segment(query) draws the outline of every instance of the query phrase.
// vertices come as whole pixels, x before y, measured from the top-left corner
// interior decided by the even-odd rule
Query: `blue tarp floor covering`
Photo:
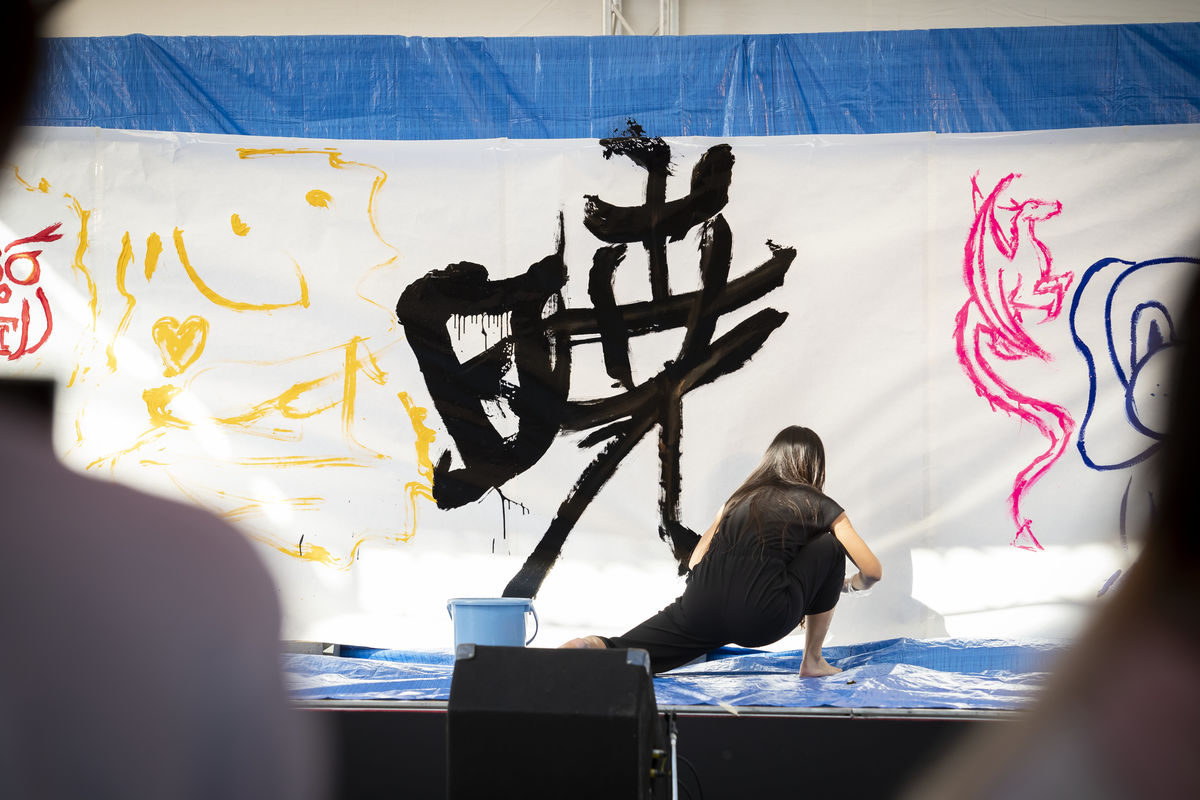
[[[827,660],[844,671],[826,678],[801,678],[798,674],[802,651],[772,652],[726,648],[710,653],[707,659],[662,674],[653,679],[658,706],[777,707],[781,708],[932,709],[1014,710],[1025,706],[1037,694],[1055,657],[1063,650],[1064,643],[1038,640],[920,639],[901,638],[824,649]],[[450,651],[383,650],[343,647],[341,655],[285,654],[284,665],[291,696],[296,701],[444,701],[449,699],[454,657]]]

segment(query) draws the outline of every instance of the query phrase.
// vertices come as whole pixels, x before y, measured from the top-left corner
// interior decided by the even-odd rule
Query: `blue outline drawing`
[[[1114,299],[1128,278],[1146,268],[1175,264],[1182,270],[1186,264],[1200,269],[1200,259],[1176,257],[1134,262],[1113,258],[1104,259],[1093,264],[1084,274],[1072,299],[1069,317],[1071,333],[1076,347],[1087,363],[1089,378],[1088,402],[1077,440],[1077,447],[1084,462],[1091,470],[1106,471],[1130,468],[1150,458],[1160,447],[1163,433],[1146,424],[1137,408],[1136,395],[1138,380],[1153,357],[1175,345],[1175,328],[1172,314],[1164,298],[1148,298],[1136,305],[1128,319],[1128,327],[1113,318]],[[1125,418],[1135,430],[1154,441],[1137,454],[1124,459],[1106,462],[1089,453],[1087,443],[1088,429],[1096,410],[1099,381],[1096,357],[1080,333],[1079,309],[1085,294],[1094,294],[1096,290],[1088,291],[1092,283],[1103,270],[1121,270],[1108,290],[1104,301],[1105,355],[1124,392]],[[1129,333],[1118,344],[1117,330]],[[1139,343],[1144,333],[1145,346],[1139,353]]]
[[[1139,397],[1144,403],[1157,405],[1160,412],[1170,390],[1163,385],[1168,372],[1161,357],[1178,343],[1171,305],[1183,299],[1161,296],[1177,270],[1200,271],[1200,259],[1176,257],[1133,262],[1115,258],[1101,259],[1086,270],[1072,298],[1069,321],[1074,344],[1087,363],[1089,382],[1087,409],[1079,429],[1076,446],[1084,463],[1091,469],[1104,472],[1132,468],[1150,459],[1160,448],[1166,431],[1158,429],[1166,414],[1148,421],[1149,404],[1139,410]],[[1089,453],[1088,434],[1099,402],[1116,402],[1109,389],[1103,389],[1098,364],[1112,368],[1103,378],[1110,381],[1114,375],[1120,386],[1122,408],[1127,423],[1145,439],[1139,451],[1124,458],[1122,453],[1099,457],[1095,443]],[[1103,299],[1103,343],[1094,354],[1079,329],[1087,330],[1098,320],[1086,305],[1081,320],[1080,307],[1104,289],[1105,282],[1112,280]],[[1119,512],[1119,533],[1122,550],[1128,552],[1127,532],[1130,496],[1134,491],[1134,476],[1131,472],[1122,495]],[[1146,269],[1166,270],[1166,280],[1150,280],[1145,287],[1132,285],[1131,277],[1146,277]],[[1102,596],[1118,583],[1123,571],[1117,570],[1097,592]],[[1145,489],[1149,518],[1156,516],[1154,490],[1151,486]]]

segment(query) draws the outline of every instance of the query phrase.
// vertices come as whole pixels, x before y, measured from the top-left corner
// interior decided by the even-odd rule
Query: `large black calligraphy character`
[[[730,281],[732,234],[721,212],[727,204],[735,157],[726,143],[710,148],[694,165],[689,194],[669,202],[666,197],[672,157],[669,145],[631,122],[625,135],[601,140],[604,157],[625,156],[647,171],[646,202],[624,208],[587,195],[584,224],[604,245],[595,251],[587,285],[592,308],[566,308],[561,293],[566,280],[561,214],[556,251],[517,277],[493,281],[481,265],[461,262],[429,273],[406,288],[396,307],[436,408],[458,450],[462,466],[454,467],[448,450],[435,463],[433,493],[439,508],[453,508],[478,499],[536,463],[560,432],[587,432],[579,447],[604,446],[574,484],[534,550],[504,591],[505,596],[534,597],[580,516],[636,444],[657,425],[660,457],[659,532],[683,570],[699,536],[680,521],[682,400],[687,393],[743,367],[787,316],[771,307],[759,310],[714,339],[717,320],[780,287],[796,251],[767,242],[772,254],[763,264]],[[600,340],[606,371],[623,390],[614,396],[568,401],[572,346]],[[677,328],[686,331],[679,352],[657,375],[638,383],[629,360],[631,338]],[[509,314],[509,332],[465,363],[456,356],[448,326],[472,316]],[[648,255],[651,300],[626,304],[616,303],[612,282],[632,243],[640,243]],[[678,241],[698,226],[700,289],[673,295],[666,256],[668,241]],[[503,399],[520,422],[517,433],[502,437],[488,417],[485,407]]]

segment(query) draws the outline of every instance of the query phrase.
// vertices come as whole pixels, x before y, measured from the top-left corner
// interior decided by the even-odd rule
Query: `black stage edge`
[[[706,707],[660,707],[659,712],[677,714],[679,797],[712,800],[802,796],[881,800],[897,796],[910,781],[966,732],[1019,717],[1020,712],[935,710],[736,708],[737,713]],[[446,797],[447,702],[320,701],[300,704],[302,708],[321,717],[336,744],[338,772],[334,780],[342,800]],[[509,743],[515,754],[520,744]]]

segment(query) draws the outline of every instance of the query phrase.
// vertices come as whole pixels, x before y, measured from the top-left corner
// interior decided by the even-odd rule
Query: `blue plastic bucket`
[[[447,609],[453,622],[455,648],[462,644],[509,646],[523,647],[531,642],[537,634],[538,622],[531,598],[456,598],[448,601]],[[534,633],[527,638],[526,614],[532,615],[534,623]]]

